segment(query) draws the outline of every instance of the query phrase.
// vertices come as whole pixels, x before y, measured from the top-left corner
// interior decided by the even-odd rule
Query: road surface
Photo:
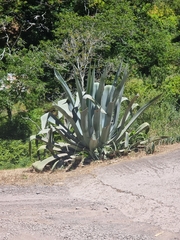
[[[75,174],[73,177],[62,180],[58,179],[52,184],[44,184],[18,185],[0,184],[0,240],[63,240],[105,240],[117,240],[180,240],[180,148],[179,144],[177,148],[169,152],[139,158],[122,161],[95,168],[85,174]]]

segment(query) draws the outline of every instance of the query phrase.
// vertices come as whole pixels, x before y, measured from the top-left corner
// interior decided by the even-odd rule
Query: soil
[[[31,168],[23,169],[6,170],[0,171],[0,240],[37,240],[41,239],[48,240],[59,240],[68,239],[79,240],[94,239],[99,240],[104,239],[155,240],[180,240],[180,158],[180,143],[166,146],[160,146],[156,148],[156,152],[152,155],[147,155],[143,152],[138,153],[134,153],[122,158],[105,161],[97,161],[85,166],[79,166],[77,169],[70,172],[60,171],[40,173],[33,172]]]

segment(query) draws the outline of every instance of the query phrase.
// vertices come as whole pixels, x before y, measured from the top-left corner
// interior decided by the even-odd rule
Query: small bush
[[[170,137],[174,137],[176,138],[180,136],[180,113],[179,109],[180,103],[180,76],[175,75],[166,79],[161,87],[157,89],[148,81],[144,81],[141,79],[132,79],[126,83],[125,94],[129,97],[135,94],[139,94],[139,98],[137,100],[140,105],[144,104],[148,98],[152,98],[158,94],[162,92],[162,97],[150,108],[139,117],[138,121],[145,122],[150,122],[151,126],[149,134],[151,136],[159,136],[166,135]]]
[[[31,166],[31,163],[28,150],[28,142],[23,142],[20,140],[1,140],[0,149],[0,169],[11,169],[21,167]]]
[[[0,138],[6,140],[10,139],[13,140],[19,140],[19,139],[23,140],[27,139],[29,135],[31,132],[31,130],[28,125],[25,119],[24,118],[26,115],[26,113],[20,113],[18,114],[11,119],[13,120],[6,120],[5,118],[1,120],[0,125]]]

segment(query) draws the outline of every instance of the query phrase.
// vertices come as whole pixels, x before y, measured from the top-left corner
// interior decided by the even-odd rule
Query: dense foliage
[[[75,85],[75,78],[78,77],[84,90],[87,83],[88,68],[93,64],[97,67],[96,78],[100,77],[104,65],[109,66],[107,83],[111,84],[120,59],[127,63],[131,70],[130,79],[125,89],[125,94],[131,99],[134,94],[139,93],[140,95],[138,102],[143,104],[160,93],[164,93],[154,110],[150,109],[142,115],[142,122],[147,121],[153,124],[150,134],[178,135],[179,133],[176,127],[179,123],[180,83],[180,4],[179,0],[148,0],[144,1],[140,0],[92,0],[86,1],[80,0],[54,1],[56,0],[28,1],[0,0],[0,110],[1,141],[8,140],[10,145],[12,139],[25,141],[28,135],[37,132],[37,127],[32,123],[37,121],[39,114],[34,114],[36,109],[41,109],[45,112],[49,110],[49,103],[53,100],[63,97],[63,91],[60,84],[55,80],[53,69],[58,69],[66,80],[69,87],[74,91]],[[13,81],[7,75],[11,74]]]

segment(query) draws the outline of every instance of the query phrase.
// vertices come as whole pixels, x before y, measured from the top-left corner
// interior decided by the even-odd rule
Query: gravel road
[[[0,240],[37,240],[41,239],[46,240],[81,240],[92,239],[99,240],[103,239],[112,240],[116,239],[123,240],[180,240],[180,144],[175,149],[168,152],[139,158],[122,161],[95,168],[85,174],[77,174],[65,179],[58,179],[51,184],[45,184],[35,183],[27,185],[9,184],[4,184],[1,177],[0,188]],[[53,175],[48,174],[49,178]]]

